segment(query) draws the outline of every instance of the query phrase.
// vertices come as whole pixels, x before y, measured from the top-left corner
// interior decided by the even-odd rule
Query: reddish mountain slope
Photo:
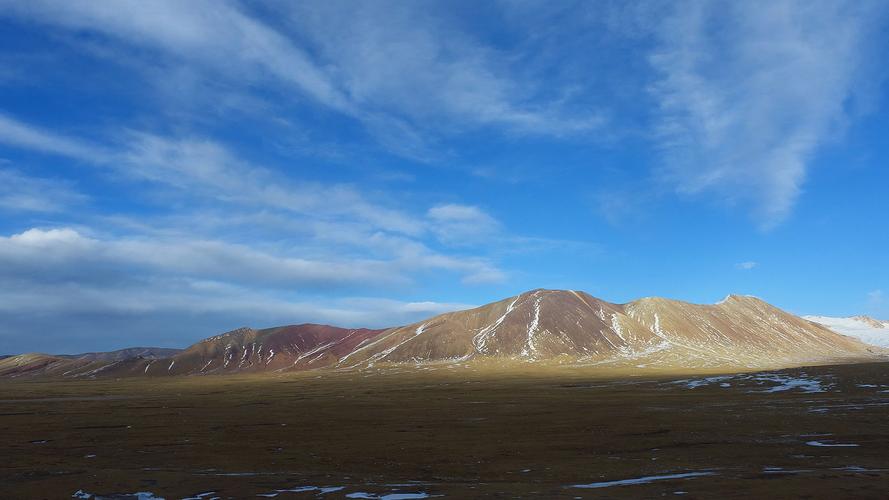
[[[149,375],[170,374],[197,374],[296,370],[320,368],[331,365],[363,343],[379,334],[384,330],[348,329],[316,324],[304,324],[259,330],[242,328],[201,341],[171,358],[152,361],[146,364],[143,372]]]

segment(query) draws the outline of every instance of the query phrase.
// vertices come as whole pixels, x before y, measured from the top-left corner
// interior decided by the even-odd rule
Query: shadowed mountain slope
[[[332,365],[361,345],[384,331],[367,329],[348,329],[316,324],[304,324],[258,330],[247,328],[242,328],[201,341],[171,358],[148,363],[143,371],[147,374],[183,374],[252,372],[315,369]]]

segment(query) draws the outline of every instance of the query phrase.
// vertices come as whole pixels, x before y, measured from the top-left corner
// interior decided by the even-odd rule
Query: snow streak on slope
[[[804,316],[805,319],[821,324],[841,334],[853,337],[858,339],[865,343],[885,348],[889,348],[889,321],[881,321],[865,316],[859,316],[842,318],[821,316]]]
[[[488,343],[491,337],[495,335],[496,331],[514,309],[517,302],[521,299],[522,295],[520,294],[508,305],[505,312],[496,320],[491,324],[481,329],[473,338],[473,344],[476,351],[480,354],[490,354],[488,351]]]

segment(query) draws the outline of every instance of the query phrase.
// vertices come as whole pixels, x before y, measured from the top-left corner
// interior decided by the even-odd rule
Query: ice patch
[[[300,486],[288,489],[278,489],[268,493],[258,494],[259,497],[273,498],[285,493],[296,493],[315,492],[319,495],[340,491],[346,488],[343,486],[331,486],[327,487],[307,486]]]
[[[570,488],[576,488],[591,489],[651,483],[651,482],[678,479],[684,479],[707,476],[715,475],[716,472],[708,471],[696,472],[673,474],[660,475],[620,480],[571,485]]]
[[[819,441],[809,441],[805,443],[810,446],[817,447],[858,447],[861,445],[849,443],[826,443]]]
[[[215,491],[211,491],[207,492],[199,493],[191,497],[184,498],[181,500],[202,500],[206,498],[210,497],[216,493]]]
[[[845,467],[833,468],[832,470],[851,472],[867,473],[874,472],[883,472],[888,469],[871,469],[858,466],[847,466]]]
[[[139,492],[124,494],[101,495],[85,492],[83,490],[79,490],[72,495],[72,498],[87,500],[120,499],[145,500],[165,500],[164,497],[155,496],[152,492]]]
[[[826,392],[826,388],[822,384],[820,380],[812,378],[786,376],[777,374],[755,375],[752,380],[767,382],[773,382],[779,384],[768,389],[755,392],[772,393],[798,389],[806,393],[819,393]]]
[[[365,492],[356,492],[345,495],[346,498],[355,499],[389,500],[416,500],[430,498],[429,494],[422,492],[398,493],[391,493],[379,495]]]
[[[832,385],[825,384],[822,380],[804,375],[793,376],[776,373],[765,373],[761,374],[724,376],[718,376],[696,379],[684,379],[671,382],[671,384],[682,384],[691,389],[707,386],[718,382],[720,387],[727,388],[732,386],[731,382],[738,384],[745,381],[763,385],[768,383],[777,385],[759,390],[753,390],[748,392],[771,393],[798,390],[807,393],[819,393],[826,392]]]
[[[711,377],[699,379],[691,379],[679,380],[672,383],[675,384],[685,384],[689,388],[693,389],[699,387],[706,386],[717,382],[721,382],[732,379],[734,376],[714,376],[716,377]],[[726,386],[721,384],[722,388]]]

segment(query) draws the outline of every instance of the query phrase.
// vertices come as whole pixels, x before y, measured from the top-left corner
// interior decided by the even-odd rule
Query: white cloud
[[[19,353],[24,349],[58,353],[104,350],[142,345],[158,345],[168,347],[182,347],[206,337],[241,326],[266,327],[308,322],[354,327],[382,328],[406,324],[445,312],[472,307],[460,303],[412,302],[359,297],[302,300],[222,283],[195,280],[166,278],[127,286],[110,287],[83,283],[33,283],[26,286],[0,286],[0,313],[5,318],[0,327],[0,353]],[[23,339],[22,331],[38,332]]]
[[[169,56],[208,66],[218,72],[228,73],[238,78],[260,78],[264,74],[269,74],[300,89],[303,93],[334,109],[347,110],[349,106],[344,97],[304,52],[279,33],[249,16],[232,2],[196,0],[187,2],[159,0],[147,4],[136,0],[124,0],[111,4],[98,0],[90,0],[74,3],[49,0],[37,0],[26,3],[9,1],[2,2],[7,15],[17,15],[42,23],[53,24],[76,30],[90,30],[108,35],[137,46],[146,46],[163,51]]]
[[[0,166],[0,209],[18,212],[60,212],[74,206],[83,204],[88,200],[87,196],[75,190],[69,182],[51,178],[44,178],[27,175],[19,171]]]
[[[463,259],[433,253],[421,244],[405,245],[387,259],[356,258],[336,260],[318,260],[260,251],[244,245],[208,240],[169,240],[134,238],[99,239],[86,236],[71,228],[35,229],[0,238],[0,277],[38,281],[108,281],[112,279],[126,280],[141,276],[148,280],[158,276],[184,277],[231,283],[262,288],[323,289],[347,286],[374,289],[411,282],[411,274],[437,270],[456,273],[469,282],[485,282],[503,274],[487,262],[474,258]]]
[[[37,128],[0,113],[0,143],[32,150],[61,155],[81,160],[96,161],[106,157],[106,153],[102,149],[62,135]]]
[[[363,220],[380,229],[414,235],[424,232],[423,222],[409,214],[371,202],[351,186],[303,182],[278,175],[268,169],[240,159],[219,143],[201,138],[187,138],[171,139],[151,134],[129,131],[119,138],[120,144],[115,147],[98,147],[85,140],[51,132],[0,114],[0,142],[13,146],[67,157],[115,171],[122,176],[138,180],[145,180],[179,189],[192,197],[197,195],[225,202],[268,207],[316,216],[347,217]]]
[[[464,245],[486,241],[490,242],[498,237],[502,227],[496,219],[479,208],[475,206],[456,204],[445,204],[431,207],[426,214],[431,221],[430,227],[434,234],[444,243],[455,245]]]
[[[348,186],[294,181],[275,174],[267,169],[239,159],[220,144],[204,139],[169,139],[149,134],[132,134],[125,151],[120,154],[121,168],[124,173],[171,186],[193,193],[202,194],[224,201],[271,207],[282,210],[313,215],[342,216],[363,220],[381,229],[415,235],[423,231],[422,222],[405,213],[370,202],[356,190]]]
[[[836,136],[848,117],[847,102],[855,97],[856,83],[869,62],[867,44],[877,2],[809,2],[779,1],[764,3],[740,2],[679,2],[661,26],[661,44],[650,60],[661,77],[651,90],[660,104],[658,136],[669,159],[663,176],[682,193],[716,192],[730,201],[752,203],[764,228],[786,219],[802,189],[810,162],[819,147]]]
[[[503,281],[506,274],[484,258],[452,256],[435,253],[417,239],[431,232],[444,241],[464,243],[500,228],[496,220],[475,207],[452,205],[434,206],[425,219],[369,201],[351,186],[301,182],[283,177],[265,168],[240,159],[216,142],[200,139],[169,139],[151,134],[128,132],[120,140],[121,146],[101,150],[101,154],[92,154],[98,149],[81,140],[47,132],[28,124],[8,119],[22,135],[40,137],[50,144],[61,143],[72,147],[44,149],[30,141],[14,141],[12,145],[74,157],[116,172],[122,176],[176,189],[186,204],[193,205],[196,198],[211,199],[227,207],[224,224],[237,223],[240,207],[254,207],[279,213],[285,227],[292,223],[293,213],[305,218],[299,224],[301,231],[313,233],[318,240],[350,245],[354,248],[381,251],[384,260],[363,258],[361,250],[355,255],[338,246],[324,250],[322,254],[345,255],[343,259],[323,259],[316,263],[291,260],[282,268],[302,272],[305,278],[323,267],[331,274],[318,274],[313,281],[338,283],[337,273],[360,276],[348,281],[365,280],[360,274],[372,266],[384,267],[387,272],[376,272],[381,283],[403,278],[408,271],[420,272],[437,269],[460,274],[465,283],[479,284]],[[195,255],[205,253],[221,260],[228,258],[223,253],[232,249],[212,242],[191,241],[190,246],[202,245],[202,249],[191,249]],[[180,261],[199,267],[213,261],[196,257]],[[256,274],[275,280],[289,275],[270,272]],[[181,245],[174,251],[167,249],[157,255],[185,251]],[[141,231],[158,232],[142,224]],[[253,255],[251,263],[262,259],[259,255]],[[249,250],[241,245],[240,254]],[[274,219],[272,212],[263,218]]]
[[[108,348],[109,337],[125,344],[156,343],[163,332],[171,334],[165,345],[177,345],[242,324],[265,326],[311,321],[338,325],[380,327],[408,323],[440,312],[468,307],[465,303],[417,302],[347,296],[351,293],[366,294],[405,287],[419,276],[449,274],[458,276],[465,282],[484,282],[503,277],[500,271],[482,259],[438,255],[418,243],[400,246],[397,252],[393,242],[386,259],[352,258],[321,260],[290,255],[285,247],[276,252],[215,240],[171,238],[158,233],[150,238],[89,236],[82,230],[65,227],[49,229],[33,229],[0,238],[0,309],[5,321],[0,327],[0,351],[18,352],[24,349],[38,349],[43,342],[56,351],[68,344],[81,351],[88,341],[98,343],[96,348]],[[20,331],[42,332],[22,345]],[[117,328],[127,328],[123,337]]]
[[[303,98],[358,120],[389,150],[412,158],[427,159],[439,133],[459,133],[469,128],[489,126],[498,131],[559,136],[589,132],[602,126],[603,118],[586,106],[578,112],[564,97],[542,83],[546,74],[532,74],[521,62],[522,54],[496,49],[461,30],[461,23],[447,8],[436,11],[408,2],[354,4],[350,2],[284,3],[270,9],[281,22],[272,27],[243,4],[232,2],[158,0],[149,4],[132,0],[112,3],[90,0],[74,4],[50,0],[20,2],[0,0],[5,15],[71,30],[85,30],[110,37],[128,46],[158,52],[144,59],[146,66],[178,64],[189,69],[163,73],[170,78],[217,80],[220,76],[241,89],[260,84],[290,93],[295,90],[294,103]],[[203,93],[211,86],[191,83]],[[160,78],[157,91],[164,91],[165,79]]]
[[[751,270],[758,266],[758,263],[753,261],[744,261],[746,262],[742,262],[735,264],[735,268],[741,270]]]
[[[555,99],[540,100],[538,81],[509,65],[521,55],[494,48],[465,32],[447,9],[407,2],[379,2],[360,4],[333,1],[320,3],[287,3],[298,32],[307,35],[321,54],[320,59],[334,67],[337,80],[351,100],[364,109],[378,109],[406,119],[416,126],[428,122],[446,123],[459,128],[474,125],[495,125],[518,131],[557,135],[593,129],[601,124],[601,118],[592,114],[578,115],[569,113],[570,108]]]

